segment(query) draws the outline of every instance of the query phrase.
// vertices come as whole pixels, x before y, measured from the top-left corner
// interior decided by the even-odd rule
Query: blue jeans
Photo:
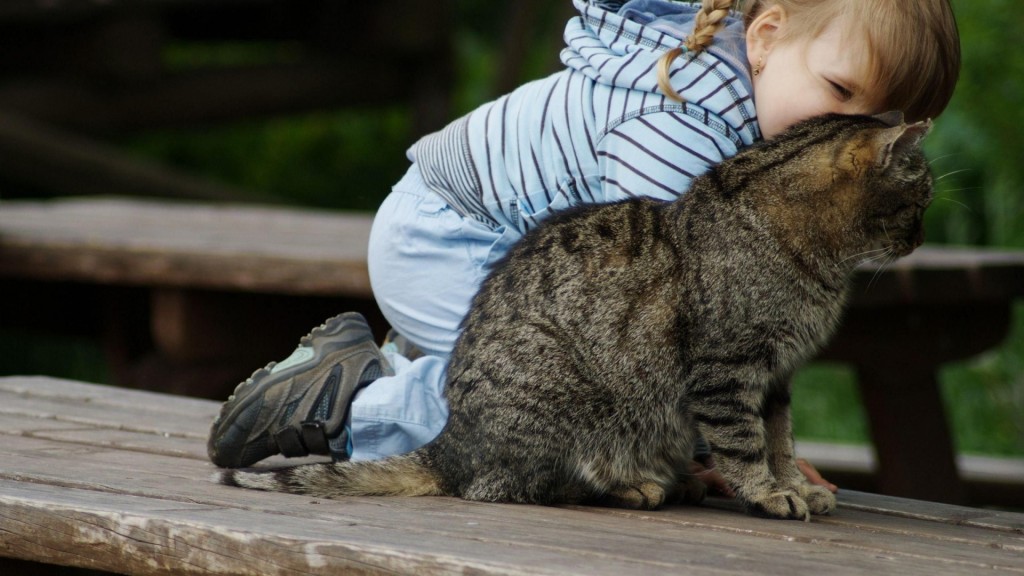
[[[459,215],[442,199],[426,187],[415,163],[395,186],[378,211],[370,234],[368,260],[371,284],[377,304],[392,327],[426,353],[412,362],[394,352],[385,352],[397,374],[377,380],[356,394],[351,406],[350,421],[351,459],[356,460],[375,459],[410,451],[432,440],[446,424],[448,412],[443,393],[446,365],[459,331],[459,326],[490,265],[502,256],[521,235],[514,228],[504,226],[493,229],[482,223]]]

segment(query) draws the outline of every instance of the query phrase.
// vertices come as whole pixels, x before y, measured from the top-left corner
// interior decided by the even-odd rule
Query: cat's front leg
[[[691,411],[699,431],[709,443],[716,466],[735,492],[737,498],[743,502],[752,513],[780,519],[809,519],[810,510],[799,490],[792,483],[779,483],[769,467],[765,422],[762,416],[763,401],[767,390],[755,380],[744,379],[720,369],[704,375],[689,388]]]
[[[779,485],[793,487],[805,502],[811,514],[829,514],[836,508],[836,497],[825,487],[811,484],[799,469],[796,463],[791,421],[789,380],[787,377],[770,390],[765,400],[764,413],[768,464]]]

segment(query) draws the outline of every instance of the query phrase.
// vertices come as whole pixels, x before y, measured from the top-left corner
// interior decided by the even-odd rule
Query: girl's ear
[[[760,13],[751,21],[746,30],[746,45],[749,64],[751,69],[760,66],[764,66],[767,55],[777,40],[781,37],[781,33],[786,23],[787,17],[785,10],[777,4]]]

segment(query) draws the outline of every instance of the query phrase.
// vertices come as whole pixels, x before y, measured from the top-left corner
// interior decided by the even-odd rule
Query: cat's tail
[[[329,498],[352,496],[430,496],[449,495],[442,488],[441,476],[431,467],[427,450],[421,449],[408,454],[372,461],[314,463],[273,470],[227,470],[219,472],[216,478],[222,484],[252,489],[300,494]]]

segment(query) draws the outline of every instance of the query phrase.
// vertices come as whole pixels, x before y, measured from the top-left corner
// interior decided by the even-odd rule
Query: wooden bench
[[[713,499],[698,507],[680,506],[644,513],[579,506],[549,507],[472,503],[450,498],[350,498],[336,501],[223,487],[210,481],[215,468],[205,458],[205,435],[220,404],[211,401],[45,378],[0,378],[0,572],[7,574],[50,574],[42,563],[129,574],[423,574],[429,573],[546,574],[757,573],[830,574],[856,573],[974,575],[989,571],[1024,573],[1024,515],[842,491],[837,512],[805,522],[765,520],[744,515],[731,500]]]
[[[328,317],[350,308],[364,312],[381,335],[386,325],[372,301],[366,269],[366,244],[372,217],[368,214],[258,207],[109,199],[75,199],[51,202],[4,202],[0,204],[0,273],[8,297],[0,305],[6,323],[83,334],[102,340],[116,384],[224,399],[238,381],[271,359],[288,355],[301,335]]]
[[[350,308],[367,313],[380,337],[386,327],[371,299],[365,260],[370,215],[289,209],[100,199],[83,199],[48,202],[0,202],[0,311],[6,325],[45,326],[61,331],[75,330],[103,337],[118,383],[223,400],[238,381],[269,360],[287,356],[298,337],[328,316]],[[852,305],[844,326],[822,358],[855,365],[877,455],[877,474],[865,475],[869,464],[837,470],[845,484],[934,501],[1024,503],[1024,474],[975,475],[967,485],[961,480],[935,376],[940,365],[995,347],[1006,335],[1013,299],[1024,295],[1024,253],[928,247],[880,271],[868,265],[856,276]]]

